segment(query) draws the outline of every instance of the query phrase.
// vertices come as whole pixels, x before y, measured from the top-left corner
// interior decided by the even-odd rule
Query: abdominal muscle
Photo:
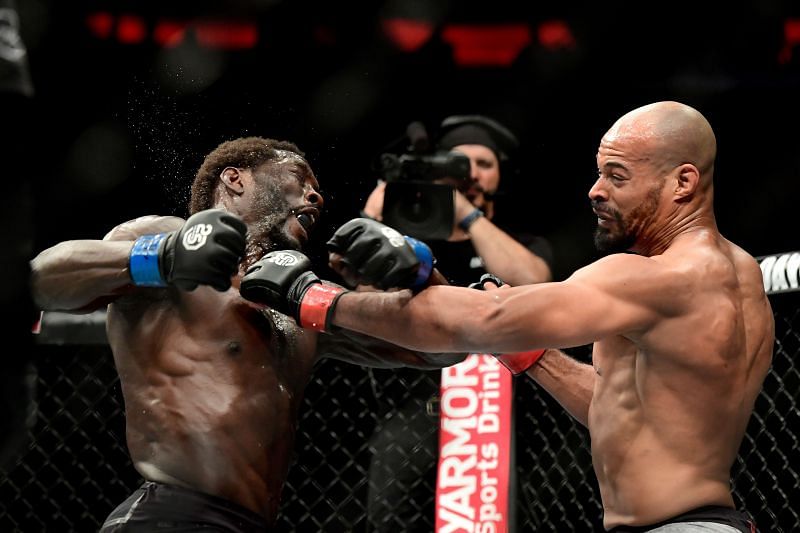
[[[217,390],[213,395],[200,393],[194,383],[196,376],[167,386],[140,388],[132,395],[126,393],[128,445],[134,464],[145,479],[184,487],[228,499],[269,518],[276,514],[280,489],[286,474],[294,436],[290,404],[278,395],[266,395],[269,379],[262,380],[263,388],[244,387],[234,397],[226,398]]]
[[[598,375],[589,412],[589,428],[592,441],[592,457],[604,507],[604,527],[609,528],[620,525],[648,525],[667,519],[695,508],[707,505],[733,506],[729,485],[730,454],[727,446],[720,444],[730,438],[710,431],[702,413],[689,408],[675,397],[676,391],[665,388],[659,379],[650,379],[646,372],[658,372],[646,367],[647,362],[628,340],[609,346],[595,346],[595,367],[601,366],[603,375]],[[604,349],[612,348],[616,354],[613,359],[603,357]]]
[[[131,320],[123,314],[109,313],[109,335],[125,399],[128,446],[135,466],[145,479],[180,486],[224,498],[264,516],[271,524],[277,515],[280,492],[287,473],[293,447],[296,413],[313,360],[308,354],[314,351],[301,339],[287,343],[284,337],[269,331],[263,320],[238,304],[239,299],[214,294],[211,302],[198,301],[201,294],[194,295],[193,307],[185,312],[217,316],[203,322],[196,316],[183,317],[171,307],[164,312],[154,309]]]

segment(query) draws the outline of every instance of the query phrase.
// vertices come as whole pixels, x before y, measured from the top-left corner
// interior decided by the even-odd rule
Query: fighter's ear
[[[700,183],[700,173],[696,166],[690,163],[684,163],[676,168],[676,174],[674,180],[674,193],[676,198],[680,201],[685,201],[691,199],[698,188]]]
[[[239,195],[243,194],[244,190],[244,185],[242,179],[242,172],[239,168],[233,167],[225,167],[220,174],[220,180],[230,192]]]

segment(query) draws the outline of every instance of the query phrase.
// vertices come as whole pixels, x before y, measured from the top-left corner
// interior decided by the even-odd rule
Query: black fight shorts
[[[744,513],[731,508],[720,506],[705,506],[687,512],[655,524],[644,526],[619,526],[611,529],[608,533],[643,533],[653,531],[673,531],[677,532],[684,531],[714,531],[714,525],[728,526],[720,529],[738,531],[742,533],[756,533],[757,529],[754,522]],[[693,528],[692,524],[708,524],[708,528],[701,526]],[[682,523],[686,527],[680,527]]]
[[[190,489],[147,481],[109,515],[99,533],[134,533],[157,532],[165,533],[194,532],[261,533],[270,531],[263,517],[252,511],[227,500]]]

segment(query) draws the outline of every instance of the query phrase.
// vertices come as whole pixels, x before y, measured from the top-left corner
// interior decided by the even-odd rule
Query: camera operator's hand
[[[382,220],[382,213],[384,202],[384,198],[386,187],[386,181],[381,180],[370,194],[362,210],[363,214],[373,219],[380,221]]]
[[[455,189],[455,196],[453,228],[449,241],[458,241],[470,239],[469,228],[476,220],[484,215],[483,211],[470,202],[464,193],[457,189]]]

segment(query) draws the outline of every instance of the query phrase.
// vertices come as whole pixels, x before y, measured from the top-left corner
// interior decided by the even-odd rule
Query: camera
[[[388,182],[399,181],[412,181],[423,182],[449,178],[457,181],[468,180],[470,176],[470,161],[467,156],[458,152],[446,151],[440,151],[430,155],[403,154],[399,156],[388,153],[381,154],[380,159],[381,173],[384,180]]]
[[[410,152],[399,155],[388,153],[380,154],[378,161],[379,171],[386,184],[382,214],[384,223],[403,233],[419,239],[446,240],[452,232],[454,214],[455,186],[470,179],[470,160],[466,155],[451,151],[438,151],[427,153],[427,135],[420,123],[412,123],[407,130],[411,141]],[[435,183],[438,181],[447,181],[447,183]]]

